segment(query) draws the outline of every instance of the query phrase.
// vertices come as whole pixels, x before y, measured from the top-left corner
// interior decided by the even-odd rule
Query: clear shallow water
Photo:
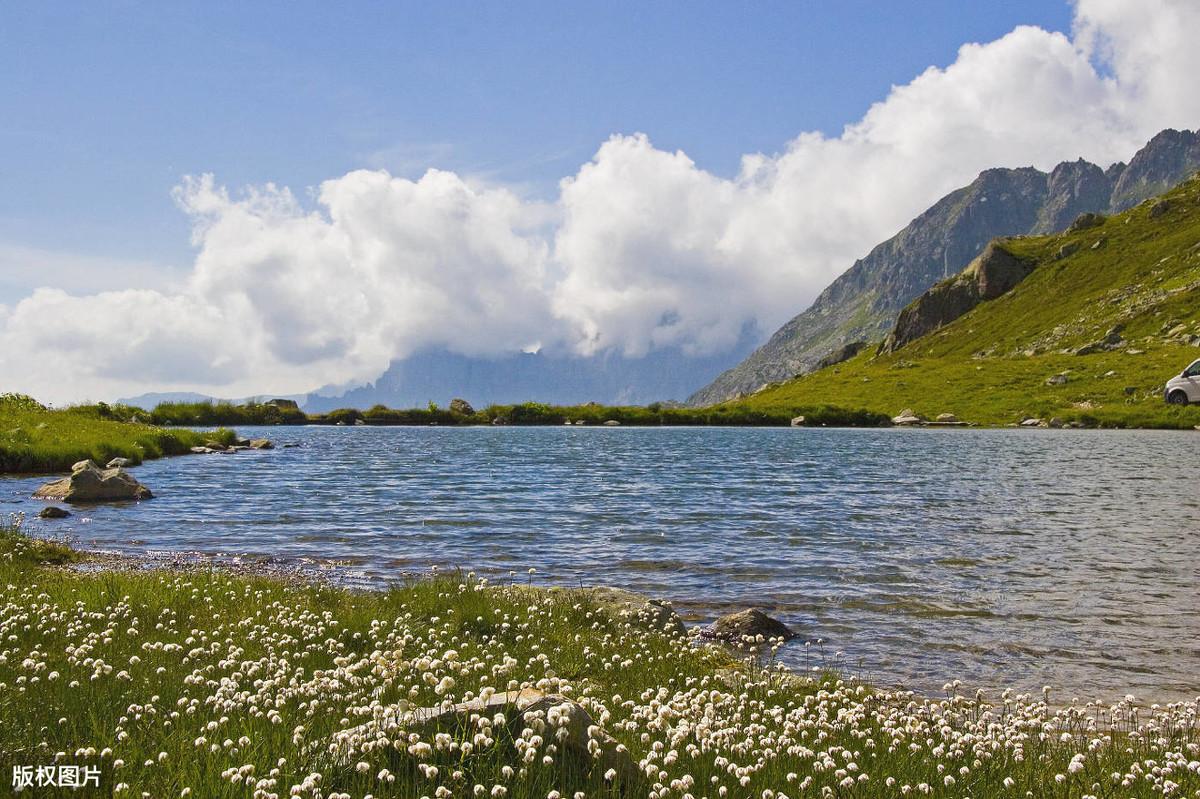
[[[540,583],[617,585],[668,599],[695,621],[753,605],[768,609],[811,639],[823,638],[826,659],[843,651],[843,665],[873,680],[933,692],[955,676],[970,686],[1036,688],[1048,683],[1085,698],[1109,698],[1131,692],[1153,701],[1200,694],[1200,433],[1151,432],[561,428],[315,428],[244,429],[302,448],[170,459],[145,464],[134,471],[158,496],[141,505],[80,508],[64,522],[28,521],[31,532],[70,533],[84,545],[128,551],[158,549],[346,561],[361,579],[383,582],[436,564],[525,581],[532,566]],[[0,479],[0,511],[34,514],[43,504],[27,498],[43,478]],[[806,649],[800,641],[784,648],[784,660],[803,667]]]

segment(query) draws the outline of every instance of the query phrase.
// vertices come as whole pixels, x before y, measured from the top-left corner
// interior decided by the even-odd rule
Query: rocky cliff
[[[812,370],[822,357],[853,341],[883,339],[901,310],[932,286],[954,275],[981,253],[989,241],[998,237],[1059,231],[1084,212],[1115,212],[1124,210],[1178,183],[1200,167],[1200,132],[1166,130],[1158,134],[1126,164],[1116,164],[1106,170],[1086,161],[1064,162],[1048,173],[1032,168],[986,170],[973,183],[942,198],[895,236],[877,246],[832,283],[807,310],[791,320],[745,360],[690,397],[689,404],[701,405],[724,401]]]
[[[893,329],[878,348],[881,353],[893,352],[913,340],[933,332],[964,315],[983,301],[993,299],[1009,291],[1031,273],[1033,265],[1005,250],[1002,240],[995,240],[959,274],[934,286],[900,311]]]

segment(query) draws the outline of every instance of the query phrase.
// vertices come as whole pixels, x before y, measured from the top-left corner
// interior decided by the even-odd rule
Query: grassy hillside
[[[733,405],[768,412],[815,404],[867,409],[893,415],[906,407],[931,418],[946,411],[974,423],[1004,425],[1032,416],[1108,426],[1192,427],[1200,423],[1200,407],[1165,407],[1161,386],[1200,354],[1200,216],[1200,178],[1194,177],[1156,201],[1149,201],[1089,229],[1056,235],[1010,239],[1003,245],[1014,254],[1038,264],[1032,275],[1007,294],[983,304],[949,325],[890,354],[876,357],[874,346],[850,361],[769,388]],[[1079,355],[1076,351],[1103,339],[1116,327],[1123,341],[1116,349]],[[1066,383],[1053,385],[1046,382],[1055,375],[1066,375]]]
[[[77,461],[89,458],[102,465],[115,457],[124,457],[135,463],[168,455],[185,453],[192,447],[214,439],[229,444],[235,435],[227,430],[204,433],[178,429],[165,429],[146,424],[121,420],[120,409],[112,409],[105,405],[84,406],[55,410],[48,409],[30,398],[20,395],[0,394],[0,472],[49,472],[65,470]]]

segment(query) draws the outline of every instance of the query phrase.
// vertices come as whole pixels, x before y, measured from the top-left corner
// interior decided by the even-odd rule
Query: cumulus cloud
[[[994,42],[963,45],[952,65],[930,69],[890,93],[838,136],[802,133],[777,154],[744,156],[739,174],[724,178],[701,169],[682,152],[659,151],[646,135],[613,135],[577,173],[564,179],[554,202],[533,202],[502,186],[480,186],[451,173],[432,170],[416,181],[380,171],[357,171],[323,182],[310,209],[283,188],[264,186],[233,196],[208,177],[185,181],[176,196],[194,222],[198,255],[186,286],[177,291],[125,290],[78,296],[42,289],[0,313],[0,375],[5,383],[55,400],[172,388],[236,395],[265,390],[299,392],[324,384],[371,380],[394,360],[428,347],[483,357],[533,349],[580,356],[615,350],[634,357],[665,346],[705,355],[729,349],[750,324],[764,335],[805,307],[830,280],[944,194],[991,166],[1051,166],[1081,156],[1102,164],[1125,158],[1160,128],[1200,125],[1200,99],[1191,86],[1200,69],[1200,5],[1183,0],[1161,0],[1133,5],[1115,0],[1079,0],[1071,35],[1022,26]]]

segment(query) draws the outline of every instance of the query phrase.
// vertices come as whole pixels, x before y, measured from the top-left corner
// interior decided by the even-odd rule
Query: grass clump
[[[164,429],[144,422],[145,416],[138,417],[135,409],[103,404],[51,409],[24,395],[0,394],[0,472],[28,473],[62,471],[78,461],[89,458],[102,465],[116,457],[125,457],[135,464],[144,460],[185,453],[192,447],[214,440],[224,444],[231,444],[237,436],[230,430],[203,432],[178,429]]]
[[[0,559],[0,749],[18,762],[98,765],[108,788],[125,795],[220,797],[594,797],[1000,796],[1033,794],[1040,797],[1191,795],[1200,785],[1196,703],[1143,708],[1132,701],[1051,709],[1044,696],[1005,695],[994,703],[959,694],[954,682],[940,700],[880,690],[822,674],[810,679],[767,665],[737,665],[729,655],[603,610],[582,593],[496,585],[468,574],[441,576],[371,593],[208,573],[80,573]],[[586,709],[595,725],[588,738],[626,751],[632,772],[601,768],[605,752],[580,757],[569,754],[570,716],[564,710],[524,716],[513,706],[427,727],[408,712],[524,688],[560,695]]]

